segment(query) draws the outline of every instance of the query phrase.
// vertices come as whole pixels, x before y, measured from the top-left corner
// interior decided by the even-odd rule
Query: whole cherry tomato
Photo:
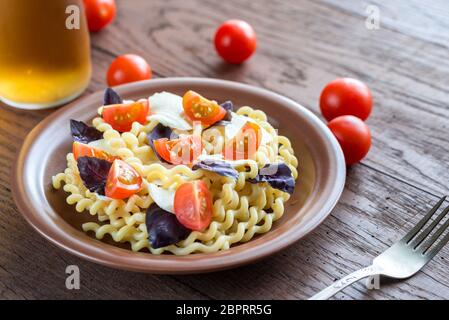
[[[229,20],[222,24],[217,30],[215,34],[215,40],[214,38],[215,47],[219,55],[226,61],[230,63],[237,64],[241,63],[249,58],[254,52],[256,48],[256,35],[254,29],[247,22],[240,20]]]
[[[339,78],[328,83],[321,93],[320,100],[320,108],[324,117],[329,121],[339,116],[346,115],[353,115],[363,120],[366,120],[370,114],[372,109],[372,96],[368,87],[362,82],[358,80],[350,78]]]
[[[367,154],[371,146],[371,135],[369,127],[360,119],[351,115],[344,116],[341,116],[334,119],[328,123],[328,127],[333,133],[339,142],[344,154],[346,163],[347,165],[351,165],[363,159]]]
[[[151,67],[146,61],[146,60],[139,56],[134,54],[126,54],[116,58],[110,65],[107,74],[107,82],[109,86],[113,86],[142,80],[151,79],[152,73]]]
[[[116,7],[115,0],[84,0],[84,6],[88,25],[89,31],[93,32],[97,32],[104,28],[107,25],[112,22],[116,14]]]

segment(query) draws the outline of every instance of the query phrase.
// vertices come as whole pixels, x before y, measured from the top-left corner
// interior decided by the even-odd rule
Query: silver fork
[[[424,229],[423,228],[431,219],[444,202],[447,197],[443,197],[439,201],[417,224],[414,228],[407,233],[404,237],[374,259],[372,265],[354,272],[329,286],[309,299],[310,300],[322,300],[330,298],[338,292],[357,281],[367,277],[380,275],[398,279],[403,279],[411,277],[426,265],[444,246],[449,240],[449,232],[437,243],[437,241],[449,226],[449,218],[438,228],[439,224],[449,212],[449,205]],[[436,231],[431,235],[434,230]]]

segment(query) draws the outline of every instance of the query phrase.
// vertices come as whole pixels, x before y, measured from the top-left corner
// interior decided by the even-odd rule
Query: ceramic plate
[[[51,179],[53,175],[64,170],[66,165],[66,155],[71,149],[72,142],[69,129],[69,118],[89,122],[95,115],[102,102],[103,92],[98,92],[74,102],[53,113],[30,132],[21,149],[13,172],[12,187],[16,204],[25,218],[39,233],[58,246],[80,257],[115,268],[144,272],[172,274],[210,272],[239,266],[256,261],[278,251],[299,240],[319,225],[329,214],[339,199],[345,183],[345,166],[343,154],[336,140],[324,123],[308,110],[290,99],[269,91],[240,83],[206,78],[168,78],[145,81],[121,86],[115,88],[124,99],[135,99],[148,96],[156,92],[167,91],[181,95],[189,89],[199,92],[211,99],[219,101],[232,100],[237,107],[248,105],[266,112],[271,124],[291,140],[295,153],[299,160],[299,176],[294,194],[286,204],[284,216],[274,223],[272,230],[265,234],[257,236],[248,242],[233,246],[228,250],[213,253],[176,256],[170,254],[154,255],[147,252],[132,252],[128,246],[114,244],[111,239],[97,240],[81,230],[81,223],[96,220],[87,212],[79,213],[65,202],[66,194],[62,189],[57,191],[52,188]]]

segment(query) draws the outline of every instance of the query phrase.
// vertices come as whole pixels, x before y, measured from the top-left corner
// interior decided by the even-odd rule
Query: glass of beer
[[[40,109],[60,105],[73,99],[82,93],[88,85],[91,76],[90,45],[88,29],[82,4],[82,0],[0,0],[0,100],[9,105],[25,109]]]

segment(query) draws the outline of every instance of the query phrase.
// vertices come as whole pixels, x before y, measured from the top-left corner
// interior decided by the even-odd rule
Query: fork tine
[[[434,214],[446,199],[446,195],[439,200],[439,202],[422,218],[414,228],[403,237],[401,241],[406,241],[404,242],[409,243],[416,235],[429,220]]]
[[[449,225],[449,218],[432,237],[432,241],[433,242],[429,243],[429,246],[423,253],[431,259],[446,245],[449,240],[449,233],[431,250],[427,253],[427,252],[437,240],[444,232],[444,231],[448,229]]]
[[[444,223],[430,238],[430,239],[425,242],[421,247],[425,247],[427,248],[423,250],[423,254],[426,254],[432,246],[449,227],[449,219],[447,219]],[[438,251],[440,251],[442,247],[446,244],[444,241],[449,241],[445,238],[449,237],[446,235],[438,244],[437,246],[433,248],[429,254],[429,256],[432,252],[434,256]],[[436,248],[436,252],[434,252],[435,250]]]
[[[446,216],[449,211],[449,206],[444,209],[432,223],[415,239],[411,242],[412,247],[415,249],[422,243],[435,228],[439,223]]]

